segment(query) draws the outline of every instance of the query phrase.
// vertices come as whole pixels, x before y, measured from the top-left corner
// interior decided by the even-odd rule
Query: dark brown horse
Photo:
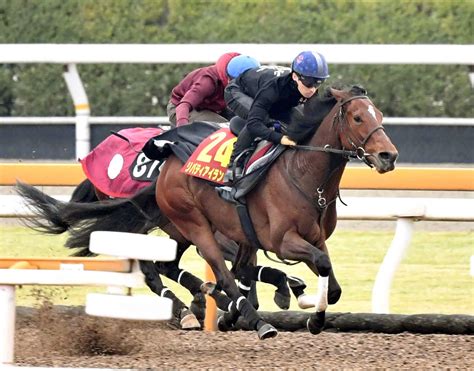
[[[319,334],[324,324],[324,316],[327,304],[336,302],[342,292],[335,278],[325,242],[332,234],[337,223],[336,201],[339,191],[339,184],[349,157],[357,157],[381,173],[393,170],[398,153],[382,127],[382,114],[359,87],[346,91],[330,89],[337,103],[311,137],[295,148],[286,150],[276,161],[270,169],[265,180],[247,196],[249,210],[261,247],[276,254],[279,258],[303,262],[319,277],[317,311],[310,316],[307,325],[310,332]],[[220,198],[212,186],[202,180],[185,175],[179,171],[184,164],[172,153],[161,170],[156,189],[156,200],[162,213],[170,220],[180,233],[197,247],[212,269],[219,285],[234,303],[234,312],[238,311],[258,333],[261,339],[276,336],[277,330],[262,320],[256,311],[241,294],[234,280],[234,276],[226,266],[222,253],[214,236],[214,231],[219,231],[241,245],[241,254],[235,270],[248,266],[256,253],[256,247],[250,245],[243,230],[234,206]],[[305,120],[311,120],[316,100],[312,99],[305,104]],[[235,322],[235,315],[222,318],[224,322]]]

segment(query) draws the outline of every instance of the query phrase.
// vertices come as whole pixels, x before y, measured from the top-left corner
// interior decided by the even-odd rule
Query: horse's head
[[[398,156],[398,151],[386,134],[382,125],[383,114],[366,95],[365,90],[354,86],[350,91],[331,89],[331,93],[338,101],[339,110],[335,118],[338,122],[340,140],[344,148],[356,151],[358,153],[358,157],[370,166],[374,166],[379,173],[384,173],[395,169],[395,162]]]

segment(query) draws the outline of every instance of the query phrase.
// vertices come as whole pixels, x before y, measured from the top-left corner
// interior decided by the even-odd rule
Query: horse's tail
[[[42,233],[57,234],[61,234],[68,230],[69,226],[67,222],[60,216],[60,209],[64,203],[54,198],[27,184],[21,182],[17,182],[16,187],[16,191],[25,201],[33,216],[24,217],[22,220],[27,226]]]
[[[88,256],[93,254],[88,250],[90,235],[94,231],[116,231],[136,233],[146,233],[150,230],[162,224],[166,219],[161,214],[155,200],[154,183],[143,189],[130,199],[118,199],[88,203],[68,202],[62,202],[51,197],[31,186],[21,183],[17,184],[18,193],[28,201],[29,207],[37,218],[28,218],[28,224],[31,228],[47,233],[60,234],[67,230],[70,234],[65,244],[66,247],[81,249],[73,255],[78,256]]]
[[[73,202],[77,202],[88,203],[98,201],[97,195],[96,195],[94,186],[89,179],[86,179],[80,183],[75,189],[72,194],[70,201]]]

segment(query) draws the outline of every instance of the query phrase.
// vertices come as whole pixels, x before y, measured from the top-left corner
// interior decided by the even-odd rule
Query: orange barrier
[[[23,257],[19,258],[6,258],[2,257],[0,260],[0,269],[38,269],[55,270],[68,269],[89,270],[99,271],[122,272],[132,272],[132,265],[129,259],[92,258],[74,257],[52,258]]]
[[[474,191],[474,168],[440,168],[404,167],[400,167],[389,173],[383,174],[379,174],[373,169],[362,167],[349,167],[344,172],[341,183],[341,188],[346,189],[408,190],[432,190],[455,191]]]
[[[416,190],[474,191],[474,168],[449,168],[399,167],[395,171],[385,174],[379,174],[374,170],[367,167],[348,167],[343,176],[341,184],[341,189]],[[74,186],[80,183],[85,177],[80,164],[62,163],[0,163],[0,185],[14,185],[17,179],[32,185],[65,186]]]
[[[217,331],[217,307],[216,303],[214,299],[208,295],[206,295],[206,308],[204,324],[204,329],[207,331]],[[207,262],[205,265],[205,281],[216,282],[216,278]]]
[[[76,186],[85,179],[85,177],[80,164],[62,163],[0,163],[0,185],[14,185],[18,179],[26,183],[34,185],[55,186]]]

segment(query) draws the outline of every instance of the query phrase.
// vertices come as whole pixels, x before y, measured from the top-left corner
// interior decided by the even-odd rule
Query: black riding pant
[[[234,144],[233,151],[230,160],[230,164],[231,166],[234,162],[234,161],[242,152],[250,147],[253,142],[253,138],[250,134],[246,126],[240,132],[237,140]],[[235,165],[243,165],[241,164],[233,164]]]

